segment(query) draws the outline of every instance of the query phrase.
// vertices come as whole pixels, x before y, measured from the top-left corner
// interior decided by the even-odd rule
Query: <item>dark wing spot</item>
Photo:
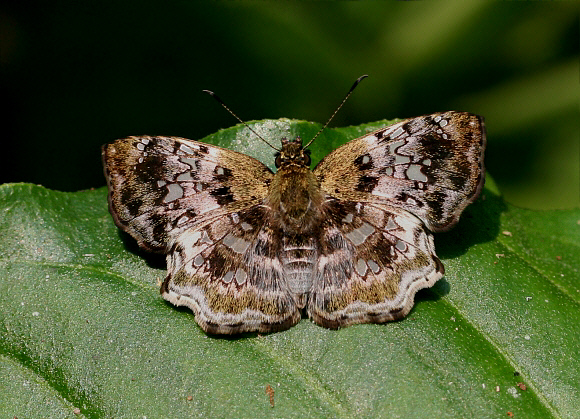
[[[129,200],[125,200],[125,196],[122,196],[122,201],[125,205],[129,213],[132,217],[136,217],[141,214],[141,209],[143,205],[143,203],[142,199],[138,198],[131,199]],[[127,191],[125,192],[129,192],[131,191]],[[125,193],[122,194],[125,195]]]
[[[232,176],[232,170],[228,168],[222,167],[215,167],[217,168],[213,171],[215,172],[214,178],[218,181],[225,181],[231,178]],[[221,172],[223,171],[223,173],[219,174],[218,171]]]
[[[362,192],[372,192],[377,185],[379,181],[378,177],[364,175],[360,177],[358,184],[355,189]]]
[[[376,241],[373,245],[372,252],[373,250],[373,259],[376,258],[376,263],[378,263],[381,269],[385,267],[390,265],[392,261],[392,257],[390,253],[390,249],[393,243],[388,240],[385,236],[381,236],[375,235]]]
[[[229,186],[225,186],[213,190],[209,193],[216,198],[218,205],[226,205],[234,201],[234,198]]]
[[[445,210],[444,206],[446,201],[448,198],[444,192],[440,191],[435,191],[427,197],[429,207],[434,216],[430,217],[437,220],[443,220]]]
[[[263,224],[265,217],[265,213],[261,208],[256,206],[251,208],[244,212],[239,214],[240,218],[240,221],[246,222],[252,226],[260,226]],[[255,199],[255,197],[251,197]]]
[[[211,275],[212,280],[221,280],[225,275],[231,268],[229,261],[227,260],[221,252],[214,250],[207,258],[208,265]]]
[[[401,192],[396,196],[396,200],[400,202],[407,202],[408,200],[412,200],[414,205],[418,207],[423,207],[424,203],[420,200],[416,199],[412,196],[409,194],[405,192]]]
[[[149,156],[141,163],[136,163],[136,169],[134,172],[137,182],[141,183],[145,183],[154,182],[159,179],[165,179],[165,174],[163,171],[164,166],[162,161],[160,159],[153,156]]]
[[[365,154],[356,158],[354,162],[358,169],[363,170],[361,171],[372,169],[373,167],[373,163],[372,158],[369,154]]]
[[[466,178],[467,180],[467,178],[460,174],[448,173],[448,177],[450,181],[453,186],[453,189],[457,191],[462,191],[465,187],[467,183]]]
[[[453,150],[455,144],[443,139],[443,137],[431,132],[429,133],[425,133],[421,138],[421,147],[424,155],[429,158],[435,161],[446,160],[454,157],[455,154]]]
[[[163,222],[158,222],[153,228],[152,236],[154,237],[156,241],[163,242],[165,237],[167,236],[167,225]]]
[[[328,214],[328,218],[331,218],[335,220],[340,220],[350,213],[356,213],[356,203],[349,201],[342,201],[334,199],[327,202],[327,206],[326,210]]]

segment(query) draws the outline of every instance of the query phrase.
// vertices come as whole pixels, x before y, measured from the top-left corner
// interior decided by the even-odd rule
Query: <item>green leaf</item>
[[[509,411],[517,418],[574,418],[580,410],[579,344],[580,269],[580,210],[532,212],[505,204],[489,177],[481,198],[467,209],[458,225],[450,232],[436,235],[436,248],[446,267],[446,276],[431,289],[418,292],[414,309],[405,320],[384,325],[359,325],[336,331],[326,330],[305,319],[288,331],[263,336],[253,335],[216,338],[203,333],[188,310],[175,308],[160,297],[157,284],[165,277],[164,258],[139,251],[134,241],[116,228],[107,210],[106,188],[66,194],[30,184],[0,185],[1,341],[0,410],[10,417],[53,417],[128,418],[147,417],[326,418],[437,417],[478,418],[505,417]],[[250,134],[246,127],[238,126],[216,133],[205,140],[254,155],[271,165],[273,150]],[[321,126],[304,121],[278,120],[257,122],[255,129],[269,139],[299,135],[309,140]],[[325,131],[312,145],[314,161],[342,143],[388,122]],[[274,389],[273,408],[265,387]]]

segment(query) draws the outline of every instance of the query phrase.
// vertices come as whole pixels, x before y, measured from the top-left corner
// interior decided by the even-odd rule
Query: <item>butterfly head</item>
[[[294,140],[288,140],[282,137],[282,149],[275,154],[275,166],[278,168],[291,165],[303,167],[309,167],[311,162],[310,150],[304,148],[300,137],[298,137]]]

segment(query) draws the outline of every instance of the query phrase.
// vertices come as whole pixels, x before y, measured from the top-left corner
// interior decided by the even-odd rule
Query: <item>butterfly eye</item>
[[[311,159],[309,151],[311,150],[306,150],[303,155],[303,164],[308,167],[311,163]]]
[[[282,165],[281,164],[282,159],[280,153],[276,153],[275,158],[275,167],[278,168]]]

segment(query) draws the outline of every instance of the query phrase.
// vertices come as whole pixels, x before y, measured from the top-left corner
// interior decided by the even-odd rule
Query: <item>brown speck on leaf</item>
[[[275,393],[273,389],[270,385],[267,385],[265,390],[267,395],[269,396],[270,404],[273,409],[274,406],[274,395]]]
[[[510,411],[508,411],[507,414],[508,417],[514,417],[514,414]]]
[[[498,259],[502,257],[505,257],[505,254],[498,254],[500,253],[494,255],[498,258]]]
[[[522,382],[518,382],[517,385],[522,391],[526,391],[527,390],[527,386]]]
[[[557,261],[558,260],[562,260],[562,257],[560,256],[556,256]]]
[[[509,231],[505,230],[501,232],[503,233],[502,234],[506,236],[512,237],[512,233]]]
[[[79,408],[75,408],[73,411],[73,412],[75,415],[79,415],[81,412]]]
[[[188,397],[187,395],[187,401],[192,401],[193,400],[193,396],[189,395]]]

